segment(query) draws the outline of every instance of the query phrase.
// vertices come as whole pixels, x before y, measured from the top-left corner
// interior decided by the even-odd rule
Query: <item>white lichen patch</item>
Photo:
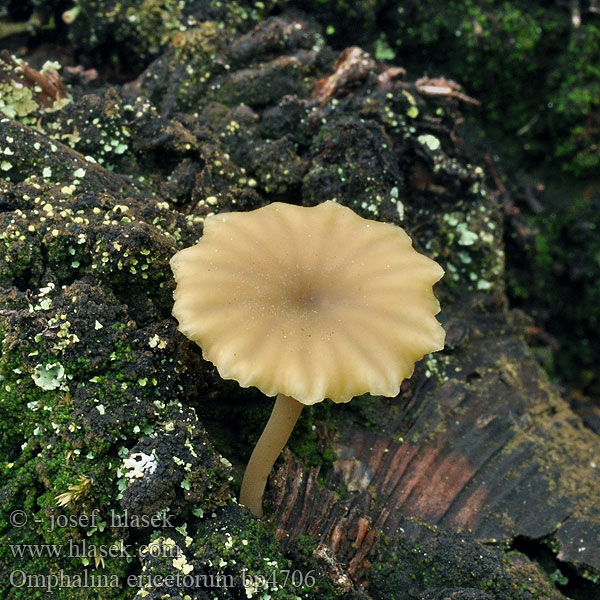
[[[477,233],[469,230],[466,222],[458,224],[456,228],[458,235],[457,243],[462,246],[470,246],[476,243],[479,237]]]
[[[227,468],[229,469],[232,468],[232,464],[229,460],[224,457],[221,456],[220,458],[220,462]]]
[[[47,326],[56,331],[56,336],[58,340],[52,347],[52,351],[61,352],[70,345],[79,342],[80,338],[75,333],[70,333],[71,323],[66,319],[66,314],[62,313],[49,319]],[[45,298],[40,303],[40,308],[45,302],[49,302],[49,298]],[[34,307],[35,310],[38,307]]]
[[[46,60],[40,71],[40,73],[44,73],[50,70],[52,70],[59,71],[61,68],[61,64],[57,61]]]
[[[430,151],[435,151],[439,149],[441,145],[440,140],[434,136],[429,134],[425,134],[418,136],[418,142],[427,147]]]
[[[75,191],[76,190],[76,186],[75,184],[71,184],[69,185],[63,186],[61,189],[61,193],[62,193],[68,196],[72,195]]]
[[[156,334],[150,338],[148,344],[150,348],[154,348],[163,349],[167,346],[167,341],[159,337],[158,334]]]
[[[259,586],[257,581],[251,578],[244,578],[243,581],[244,586],[246,595],[248,599],[252,599],[257,591],[259,590]]]
[[[439,366],[436,355],[431,354],[427,354],[424,358],[426,368],[425,373],[425,377],[430,378],[434,376],[434,375],[439,376]]]
[[[173,559],[173,567],[180,571],[185,575],[189,574],[194,568],[194,566],[188,563],[186,558],[184,554],[182,554],[177,558]]]
[[[399,194],[398,187],[395,186],[391,188],[390,193],[391,200],[395,203],[398,215],[400,221],[403,221],[405,216],[405,209],[404,205],[400,199],[399,201]]]
[[[128,480],[143,478],[147,473],[151,474],[155,471],[158,464],[158,461],[153,454],[149,455],[142,453],[134,453],[123,461],[123,469],[125,469],[125,476]]]

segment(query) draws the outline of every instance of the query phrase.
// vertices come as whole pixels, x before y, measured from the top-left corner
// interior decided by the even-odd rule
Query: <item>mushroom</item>
[[[243,387],[255,386],[268,396],[277,396],[273,412],[251,456],[242,482],[240,501],[256,515],[262,516],[262,498],[268,475],[286,443],[303,408],[328,398],[339,404],[364,393],[395,397],[403,380],[412,374],[415,362],[428,353],[443,349],[445,333],[435,316],[441,308],[431,288],[444,274],[439,264],[414,250],[409,236],[399,226],[365,219],[332,200],[311,208],[277,202],[246,213],[222,213],[206,218],[203,236],[198,243],[177,253],[170,261],[177,284],[173,314],[179,322],[179,330],[201,346],[204,358],[215,365],[223,379],[234,379]]]

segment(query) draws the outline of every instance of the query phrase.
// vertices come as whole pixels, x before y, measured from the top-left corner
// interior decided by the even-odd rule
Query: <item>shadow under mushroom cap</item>
[[[441,310],[431,288],[444,274],[439,264],[415,251],[408,235],[398,226],[364,219],[348,208],[330,201],[308,208],[278,202],[247,213],[222,213],[206,219],[203,238],[194,246],[180,251],[170,260],[177,284],[173,313],[183,333],[201,346],[204,358],[214,363],[223,379],[234,379],[244,387],[255,386],[268,396],[282,393],[308,405],[328,398],[341,403],[363,393],[388,396],[398,395],[401,382],[412,374],[415,362],[426,354],[444,348],[444,330],[434,316]]]

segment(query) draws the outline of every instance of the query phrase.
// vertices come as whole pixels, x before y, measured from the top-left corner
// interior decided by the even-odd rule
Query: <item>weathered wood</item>
[[[426,379],[423,365],[412,378],[409,390],[394,401],[372,399],[381,406],[383,430],[371,431],[355,426],[339,430],[333,442],[338,457],[330,472],[320,473],[317,468],[305,470],[289,453],[275,478],[274,521],[292,539],[311,534],[341,563],[347,565],[348,574],[359,583],[365,578],[380,533],[389,538],[404,536],[406,520],[412,518],[440,528],[468,532],[475,540],[495,544],[507,544],[519,536],[556,544],[558,559],[595,572],[600,571],[600,480],[598,476],[600,440],[579,422],[547,378],[520,337],[524,324],[517,313],[505,319],[495,314],[471,316],[445,322],[448,329],[467,328],[463,339],[436,359],[438,373]],[[343,500],[334,491],[334,482],[341,480],[350,494]],[[328,486],[317,485],[317,478],[324,479]]]

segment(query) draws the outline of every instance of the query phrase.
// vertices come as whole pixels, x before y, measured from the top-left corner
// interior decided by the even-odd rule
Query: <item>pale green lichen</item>
[[[35,368],[32,378],[35,384],[39,387],[45,390],[53,390],[59,388],[62,384],[65,376],[65,372],[64,368],[59,362],[44,365],[38,364]]]
[[[31,89],[18,82],[10,81],[11,82],[0,83],[0,112],[10,118],[23,120],[39,108],[38,104],[34,101],[34,95]]]
[[[38,128],[38,112],[50,112],[58,110],[72,101],[69,97],[53,98],[47,95],[43,95],[44,101],[41,105],[35,97],[43,94],[42,88],[37,85],[32,88],[30,83],[24,76],[22,67],[23,61],[11,55],[10,61],[16,63],[15,67],[8,67],[7,80],[0,83],[0,112],[12,119],[16,119],[25,124]],[[46,61],[41,70],[41,74],[51,70],[59,70],[61,66],[58,62]]]
[[[504,252],[497,238],[497,227],[484,204],[478,204],[466,212],[458,211],[444,214],[441,219],[443,224],[440,230],[446,242],[446,249],[451,249],[452,255],[445,261],[444,266],[447,272],[447,280],[456,283],[465,283],[469,289],[474,289],[480,291],[487,291],[492,289],[496,281],[502,276],[504,265]]]
[[[458,224],[456,228],[458,235],[457,243],[462,246],[470,246],[474,244],[478,240],[479,236],[476,232],[471,231],[467,228],[467,224],[463,222]]]
[[[440,140],[434,136],[429,134],[425,134],[418,136],[418,142],[427,147],[430,151],[435,151],[439,149],[441,145]]]
[[[419,115],[419,111],[416,105],[416,101],[412,95],[408,91],[404,90],[402,92],[409,102],[410,106],[406,113],[408,117],[415,119]],[[419,139],[419,143],[424,143],[420,138]],[[421,138],[425,138],[426,136],[420,136]],[[433,138],[433,136],[428,136]],[[439,147],[439,140],[438,145]]]

